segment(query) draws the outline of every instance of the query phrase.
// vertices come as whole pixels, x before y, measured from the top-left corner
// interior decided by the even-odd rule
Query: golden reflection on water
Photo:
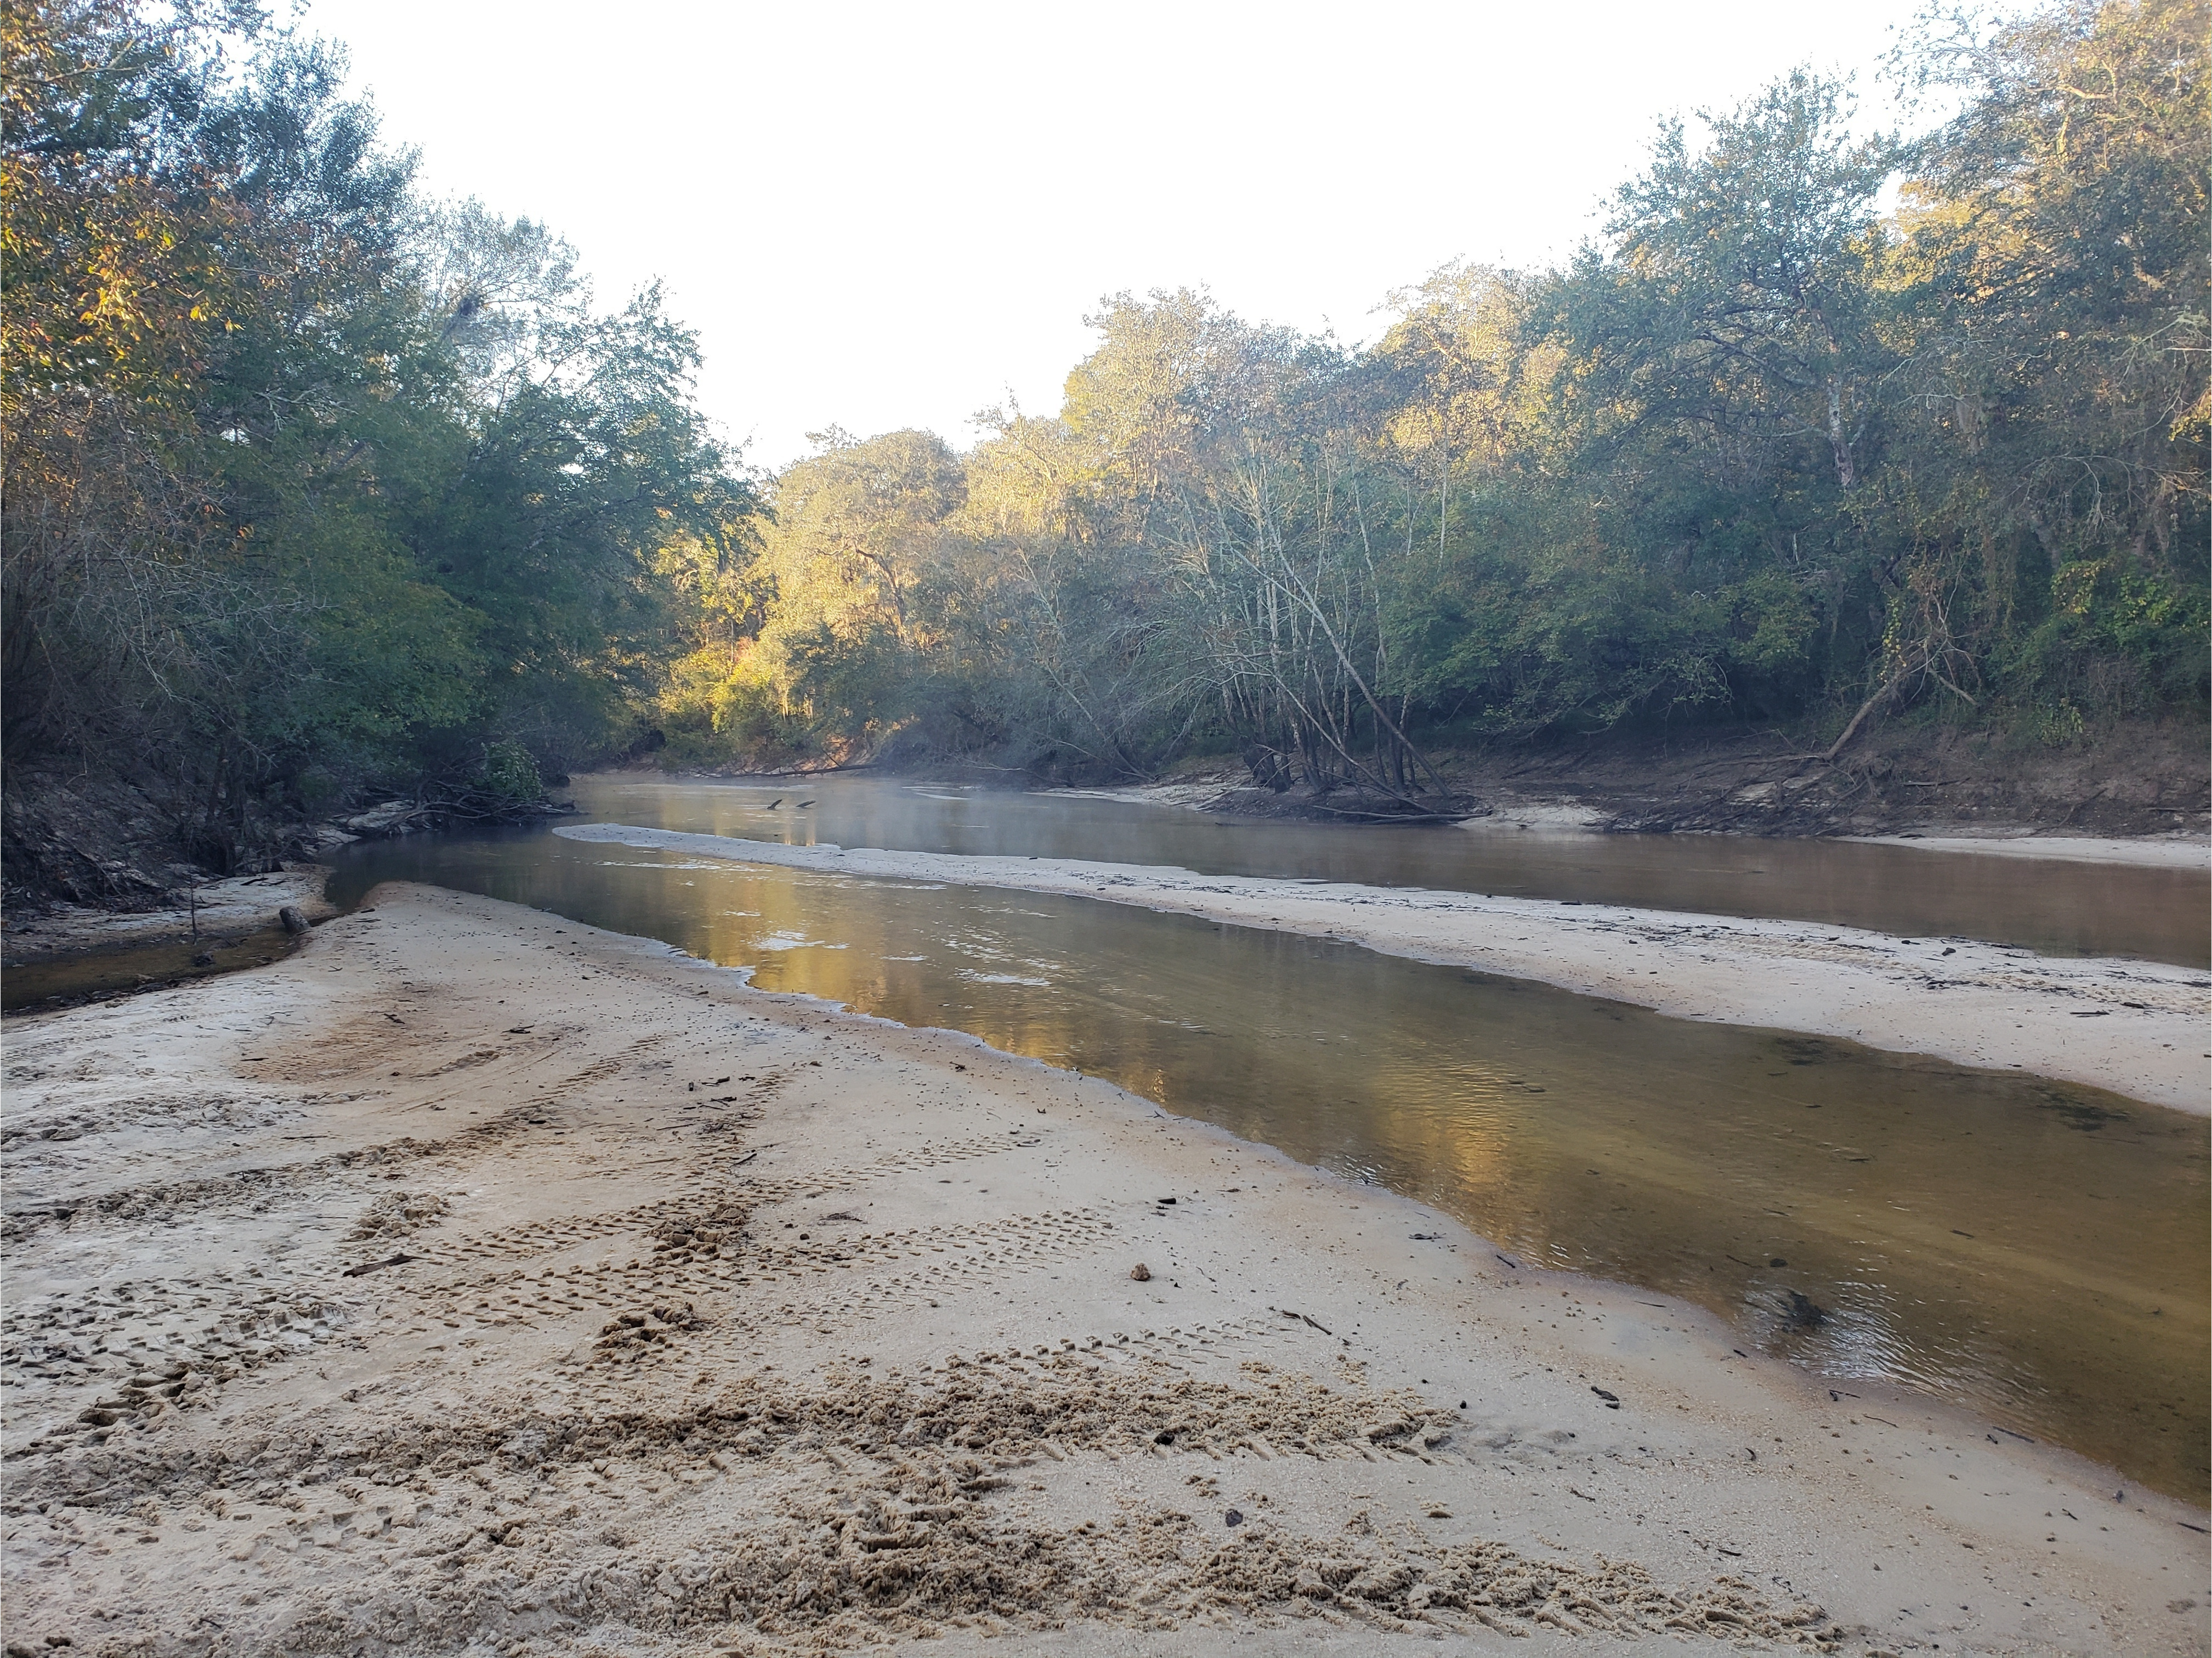
[[[265,963],[289,954],[296,943],[279,925],[246,930],[233,927],[195,938],[179,935],[8,967],[0,991],[0,1002],[9,1012],[49,1002],[62,1004],[82,999],[126,993],[152,985],[174,984]]]
[[[1344,945],[1074,899],[816,876],[535,836],[420,841],[352,849],[335,898],[388,877],[425,879],[513,899],[750,969],[761,988],[816,995],[908,1024],[957,1027],[1006,1050],[1092,1073],[1310,1163],[1434,1203],[1522,1259],[1645,1284],[1717,1310],[1753,1344],[1836,1380],[1878,1377],[1949,1398],[2017,1432],[2059,1440],[2151,1485],[2201,1501],[2207,1479],[2208,1304],[2207,1124],[2091,1089],[1872,1051],[1832,1039],[1682,1021],[1528,983],[1412,963]]]
[[[970,854],[1024,855],[1176,866],[1208,873],[1314,878],[1830,923],[1917,937],[1967,936],[2057,954],[2129,955],[2199,967],[2212,965],[2211,875],[2201,858],[2193,867],[2147,867],[2018,859],[1840,841],[1694,835],[1522,833],[1505,816],[1471,828],[1243,820],[1104,799],[976,788],[859,775],[758,783],[618,774],[576,780],[579,807],[592,820],[799,845],[830,844]]]

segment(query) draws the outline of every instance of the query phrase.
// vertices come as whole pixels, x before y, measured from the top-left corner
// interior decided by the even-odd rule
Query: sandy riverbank
[[[29,1006],[58,1006],[118,996],[269,963],[290,952],[296,942],[280,912],[295,908],[301,922],[325,920],[337,910],[323,896],[328,868],[297,863],[277,873],[206,882],[197,889],[199,907],[115,913],[72,906],[57,906],[10,916],[5,937],[5,1002],[10,1013]]]
[[[2021,831],[1971,835],[1915,835],[1843,837],[1873,844],[1898,845],[1921,850],[2029,859],[2182,870],[2204,870],[2212,861],[2212,849],[2201,835],[2177,835],[2124,839],[2039,835]]]
[[[1809,1645],[1848,1652],[2204,1652],[2205,1515],[1914,1399],[1831,1399],[1784,1367],[1735,1355],[1723,1327],[1647,1294],[1517,1270],[1449,1219],[1383,1193],[1347,1187],[1090,1080],[979,1047],[748,991],[726,970],[539,913],[428,889],[390,886],[272,966],[9,1027],[6,1640],[94,1654],[803,1652],[938,1634],[929,1651],[966,1652],[995,1632],[1044,1652],[1412,1652],[1449,1631],[1462,1650],[1547,1650],[1571,1629],[1611,1631],[1629,1651]]]
[[[1453,786],[1488,810],[1492,818],[1669,833],[1876,838],[1912,843],[2019,839],[2101,846],[2095,860],[2162,862],[2160,843],[2193,845],[2201,868],[2208,841],[2203,726],[2186,721],[2109,730],[2095,743],[2064,751],[1990,744],[1987,733],[1890,731],[1859,745],[1838,767],[1814,763],[1770,732],[1677,732],[1665,738],[1629,732],[1553,745],[1433,755]],[[1125,800],[1273,817],[1304,810],[1326,818],[1328,802],[1257,788],[1247,769],[1218,759],[1194,763],[1170,780],[1091,791]],[[2029,856],[2074,856],[2041,849]]]
[[[842,874],[944,882],[1091,897],[1237,924],[1328,937],[1416,959],[1458,964],[1637,1004],[1669,1015],[1848,1037],[1880,1048],[1931,1054],[1969,1066],[2019,1068],[2200,1114],[2212,1111],[2206,1080],[2206,975],[2154,963],[2040,957],[2023,950],[1974,942],[1903,938],[1852,928],[1402,888],[1195,874],[1187,870],[1046,859],[784,845],[603,823],[556,828],[566,837]]]
[[[205,880],[190,890],[198,898],[197,908],[174,908],[145,911],[114,911],[57,904],[20,919],[11,918],[5,938],[8,966],[34,964],[88,953],[116,951],[191,939],[195,926],[199,938],[209,943],[242,938],[277,926],[277,911],[295,906],[312,922],[337,913],[323,895],[330,868],[322,865],[293,864],[275,873]]]

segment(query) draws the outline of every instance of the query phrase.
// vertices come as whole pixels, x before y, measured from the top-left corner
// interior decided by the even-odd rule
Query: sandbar
[[[928,1650],[1185,1654],[1580,1650],[1705,1650],[2204,1652],[2205,1514],[1909,1394],[1831,1395],[1786,1365],[1738,1354],[1724,1326],[1650,1292],[1529,1270],[1437,1212],[1174,1116],[1100,1080],[786,996],[660,945],[487,899],[395,884],[268,967],[9,1023],[6,1641],[86,1652],[647,1654],[825,1652],[935,1637]]]
[[[1893,845],[1929,851],[2034,859],[2204,872],[2212,863],[2212,849],[2202,835],[2120,838],[2050,835],[2016,833],[1968,835],[1916,834],[1840,837],[1871,844]]]
[[[1976,940],[1904,938],[1844,926],[1365,884],[1197,874],[1185,869],[1058,859],[786,845],[601,823],[556,828],[563,837],[832,873],[1006,888],[1103,900],[1234,924],[1324,937],[1419,960],[1470,967],[1641,1005],[1671,1016],[1845,1037],[1873,1047],[2069,1080],[2202,1115],[2212,1112],[2205,1028],[2211,981],[2203,971],[2138,960],[2057,957]]]

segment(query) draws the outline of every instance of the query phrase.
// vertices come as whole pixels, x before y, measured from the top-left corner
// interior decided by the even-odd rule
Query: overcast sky
[[[693,0],[310,0],[302,27],[343,41],[394,143],[420,147],[424,185],[548,222],[577,246],[606,301],[658,276],[706,351],[702,401],[756,465],[775,467],[807,451],[805,434],[833,422],[863,434],[917,424],[967,446],[971,413],[1012,396],[1035,413],[1057,410],[1062,378],[1094,339],[1081,320],[1108,292],[1198,284],[1247,318],[1372,338],[1385,295],[1455,257],[1528,267],[1563,257],[1594,228],[1599,199],[1632,173],[1663,113],[1730,105],[1799,62],[1856,73],[1865,110],[1887,109],[1875,68],[1916,0],[1821,6],[1769,1],[1305,4],[1111,0],[1103,4],[764,3]]]

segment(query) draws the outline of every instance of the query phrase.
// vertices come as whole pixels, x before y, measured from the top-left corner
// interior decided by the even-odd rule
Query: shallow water
[[[348,848],[331,897],[349,904],[381,878],[419,879],[514,901],[750,969],[762,988],[813,994],[906,1023],[963,1029],[1001,1048],[1098,1075],[1298,1158],[1434,1203],[1529,1263],[1599,1273],[1688,1298],[1730,1319],[1746,1346],[1783,1355],[1847,1388],[1857,1377],[1891,1382],[1956,1401],[2012,1430],[2071,1445],[2146,1484],[2202,1502],[2207,1477],[2207,1124],[2090,1089],[1876,1052],[1834,1040],[1668,1019],[1625,1005],[1329,943],[1072,898],[815,875],[518,833],[380,842]]]
[[[167,986],[264,963],[289,953],[297,943],[279,925],[210,933],[197,938],[182,934],[8,967],[0,981],[0,1006],[13,1013],[45,1004],[58,1005],[120,994],[158,985]]]
[[[2130,956],[2195,967],[2212,966],[2212,872],[2014,859],[1824,840],[1520,831],[1508,817],[1463,827],[1255,821],[1102,799],[838,775],[763,784],[616,775],[579,779],[574,793],[583,819],[785,842],[976,854],[1030,855],[1179,866],[1206,873],[1316,878],[1846,925],[1911,937],[1973,938],[2060,955]]]

